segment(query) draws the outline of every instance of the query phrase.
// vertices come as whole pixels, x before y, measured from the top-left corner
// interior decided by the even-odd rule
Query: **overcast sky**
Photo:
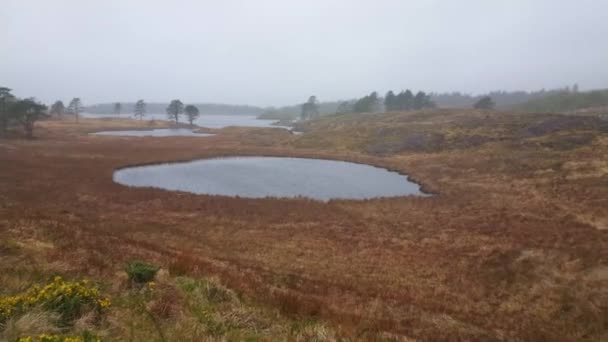
[[[150,102],[179,98],[185,102],[207,102],[261,105],[298,104],[314,93],[321,100],[349,99],[375,90],[381,93],[408,88],[430,91],[459,91],[477,93],[500,89],[506,90],[552,88],[578,83],[582,89],[608,87],[608,0],[416,0],[306,0],[298,1],[276,0],[171,1],[133,0],[0,0],[0,84],[12,88],[18,97],[34,96],[46,102],[80,96],[85,104],[143,99]]]

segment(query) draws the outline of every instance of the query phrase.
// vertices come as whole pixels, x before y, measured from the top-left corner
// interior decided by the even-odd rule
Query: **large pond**
[[[198,133],[194,132],[190,129],[176,128],[178,129],[163,129],[141,130],[128,130],[106,131],[91,133],[93,135],[116,136],[123,136],[146,137],[150,136],[155,137],[186,136],[193,137],[199,137],[212,136],[215,134]]]
[[[231,126],[248,127],[286,127],[280,126],[274,126],[273,124],[277,120],[265,120],[259,119],[254,115],[200,115],[198,119],[194,121],[194,124],[203,127],[218,129]],[[120,115],[114,114],[102,114],[82,113],[83,117],[94,118],[107,118],[114,117],[135,119],[132,114],[124,114]],[[143,120],[168,120],[167,115],[165,114],[149,113],[144,116]],[[186,123],[186,118],[182,115],[180,122]]]
[[[384,169],[367,165],[347,162],[315,159],[271,157],[232,157],[228,158],[208,159],[194,161],[133,167],[116,170],[113,177],[115,182],[125,185],[139,187],[151,187],[202,194],[237,196],[251,198],[276,197],[304,197],[326,201],[330,199],[361,199],[413,195],[425,195],[421,190],[419,185],[408,180],[406,176]]]

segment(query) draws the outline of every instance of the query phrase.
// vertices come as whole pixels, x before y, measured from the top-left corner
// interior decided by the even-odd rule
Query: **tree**
[[[19,123],[23,125],[26,136],[29,139],[33,138],[34,123],[42,118],[47,117],[46,111],[47,107],[44,105],[37,102],[32,98],[18,101],[13,105],[13,109],[16,119]]]
[[[389,90],[385,96],[384,103],[386,112],[387,111],[391,111],[398,110],[400,109],[397,102],[397,98],[392,90],[390,92]]]
[[[417,110],[420,109],[431,107],[430,105],[431,101],[430,98],[422,91],[416,92],[416,96],[414,96],[414,102],[413,109]]]
[[[405,91],[400,92],[397,96],[397,101],[399,110],[406,111],[412,110],[414,106],[414,96],[411,90],[408,89]]]
[[[337,114],[349,113],[353,111],[353,104],[347,101],[344,101],[340,103],[337,108],[336,113]]]
[[[356,101],[353,107],[353,112],[361,113],[374,112],[377,108],[379,100],[377,92],[373,91],[370,95],[365,96],[362,98]]]
[[[54,115],[60,118],[61,118],[63,114],[64,114],[66,109],[62,101],[58,100],[51,106],[50,113],[52,115]]]
[[[176,125],[177,125],[179,120],[179,116],[183,113],[184,106],[182,102],[180,100],[176,99],[172,100],[168,107],[166,108],[166,112],[170,120],[174,120]]]
[[[121,111],[122,107],[120,102],[116,102],[114,105],[114,114],[116,115],[120,115],[121,113]]]
[[[301,106],[301,118],[302,120],[306,120],[316,118],[319,116],[319,104],[318,104],[316,96],[315,97],[314,95],[309,97],[308,101]]]
[[[134,116],[142,120],[146,112],[146,105],[143,99],[141,99],[137,101],[134,107]]]
[[[4,87],[0,87],[0,137],[6,134],[6,131],[8,127],[9,123],[11,119],[10,111],[12,105],[16,98],[11,94],[11,89]]]
[[[77,123],[79,120],[79,114],[81,113],[82,109],[82,104],[80,99],[78,98],[73,98],[70,102],[68,106],[68,113],[75,115]]]
[[[192,125],[193,127],[193,123],[199,116],[199,110],[196,106],[192,105],[187,105],[184,109],[184,111],[187,117],[191,127]]]
[[[495,107],[495,104],[492,98],[488,96],[485,96],[475,103],[474,108],[477,109],[483,109],[487,110],[492,109]]]

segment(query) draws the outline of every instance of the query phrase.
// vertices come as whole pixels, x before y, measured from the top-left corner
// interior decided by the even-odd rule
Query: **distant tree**
[[[77,123],[79,120],[79,116],[82,110],[82,104],[80,98],[73,98],[70,102],[68,106],[68,113],[75,115]]]
[[[20,100],[14,104],[12,109],[14,113],[16,119],[23,127],[27,138],[29,139],[33,138],[34,123],[42,118],[47,117],[46,111],[47,107],[44,105],[37,102],[32,98],[28,99]]]
[[[15,97],[11,93],[11,89],[4,87],[0,87],[0,137],[4,136],[8,127],[9,123],[11,120],[11,107],[14,101],[15,101]]]
[[[316,96],[310,96],[307,102],[303,103],[301,107],[301,119],[304,120],[313,119],[318,117],[319,115],[319,105]]]
[[[142,120],[146,113],[146,104],[143,99],[141,99],[137,101],[134,107],[134,116],[140,120]]]
[[[413,107],[414,98],[413,94],[409,89],[405,91],[401,91],[397,96],[396,101],[396,106],[399,110],[404,111],[408,111],[414,108]]]
[[[414,97],[413,105],[413,109],[418,110],[426,107],[427,101],[427,97],[425,93],[421,91],[419,91]]]
[[[183,113],[184,107],[183,103],[180,100],[176,99],[172,100],[168,107],[166,108],[166,112],[170,120],[174,120],[176,125],[178,124],[179,120],[179,116]]]
[[[61,118],[65,112],[66,109],[62,101],[59,100],[52,104],[50,111],[50,114],[55,116]]]
[[[340,103],[337,108],[336,113],[337,114],[349,113],[353,111],[353,104],[347,101],[344,101]]]
[[[119,115],[121,114],[122,106],[120,102],[116,102],[114,105],[114,113],[115,115]]]
[[[487,96],[485,96],[475,103],[474,108],[477,109],[493,109],[495,106],[495,104],[491,97]]]
[[[374,91],[368,95],[363,97],[356,101],[353,107],[353,111],[358,113],[362,113],[373,112],[377,109],[379,100],[377,92]]]
[[[184,111],[186,115],[189,122],[190,126],[193,126],[193,122],[199,117],[199,110],[196,106],[192,105],[187,105],[184,109]]]
[[[392,90],[391,90],[386,93],[384,101],[385,109],[387,111],[391,111],[400,110],[399,105],[397,101],[397,97],[396,96]]]

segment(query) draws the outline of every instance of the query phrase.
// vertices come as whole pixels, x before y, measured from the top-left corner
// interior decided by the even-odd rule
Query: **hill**
[[[529,112],[564,112],[577,111],[590,108],[599,108],[608,106],[608,89],[583,92],[562,91],[549,94],[545,96],[530,100],[518,106],[518,109]]]

